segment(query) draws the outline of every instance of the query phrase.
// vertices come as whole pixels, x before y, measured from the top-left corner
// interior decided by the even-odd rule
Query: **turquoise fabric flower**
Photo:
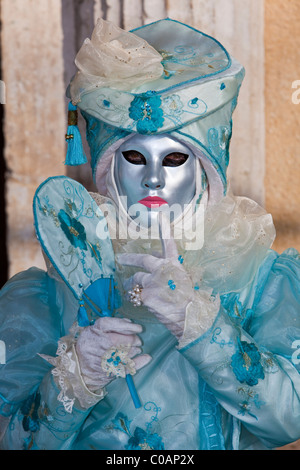
[[[129,117],[135,121],[136,121],[136,128],[138,133],[143,134],[153,133],[163,126],[164,119],[163,118],[163,111],[160,106],[161,106],[161,99],[158,95],[154,95],[151,91],[143,95],[136,96],[131,103],[129,110]]]
[[[62,229],[70,242],[74,247],[78,247],[84,250],[87,250],[86,239],[86,235],[84,226],[78,221],[74,218],[69,216],[62,208],[59,212],[58,217]]]
[[[158,434],[154,433],[155,434],[148,433],[139,427],[136,427],[134,434],[129,440],[127,445],[124,447],[128,450],[164,450],[164,445],[161,438]]]
[[[131,420],[128,419],[124,414],[120,412],[116,416],[112,421],[113,424],[115,428],[127,434],[128,435],[130,435],[130,430]]]
[[[231,365],[234,373],[238,380],[242,383],[246,382],[250,386],[256,385],[258,383],[258,379],[264,379],[264,373],[263,368],[260,362],[261,356],[255,344],[244,341],[239,343],[239,349],[232,357]]]
[[[164,445],[161,438],[158,434],[149,432],[149,423],[146,431],[139,427],[136,427],[133,436],[130,430],[130,426],[132,421],[127,418],[123,413],[118,413],[115,418],[112,422],[115,428],[123,432],[129,436],[129,439],[125,449],[130,450],[164,450]]]

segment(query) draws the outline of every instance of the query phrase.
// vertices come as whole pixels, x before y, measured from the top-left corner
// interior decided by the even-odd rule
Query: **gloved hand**
[[[163,251],[162,258],[147,254],[121,254],[117,256],[117,260],[120,264],[142,268],[149,272],[139,271],[124,283],[125,290],[130,290],[137,284],[142,287],[141,296],[142,303],[150,309],[155,315],[179,340],[182,335],[184,330],[186,307],[193,299],[195,295],[191,279],[181,263],[179,259],[177,247],[174,239],[170,237],[170,230],[167,222],[162,220],[160,228],[160,232]]]
[[[102,317],[97,319],[94,325],[86,327],[81,332],[75,346],[82,377],[89,390],[93,392],[102,388],[114,379],[115,375],[110,375],[111,365],[117,372],[117,368],[121,366],[122,369],[133,374],[137,370],[145,366],[151,360],[151,356],[141,353],[140,347],[142,343],[137,334],[142,332],[142,327],[132,322],[128,319],[124,319],[115,317]],[[121,372],[116,375],[124,376]],[[125,362],[128,366],[122,366]],[[117,353],[113,352],[117,349]],[[122,353],[122,348],[125,353]]]

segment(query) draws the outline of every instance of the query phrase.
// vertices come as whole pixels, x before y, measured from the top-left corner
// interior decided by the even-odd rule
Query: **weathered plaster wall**
[[[65,119],[62,89],[63,66],[62,59],[62,49],[61,6],[58,0],[1,0],[1,13],[2,29],[1,33],[3,77],[6,87],[5,122],[4,128],[5,136],[5,158],[8,171],[6,180],[7,222],[8,229],[7,238],[9,250],[9,275],[13,274],[34,265],[43,266],[40,250],[34,235],[32,211],[32,198],[37,187],[47,176],[64,173],[64,133],[59,130],[65,130]]]
[[[293,103],[292,95],[296,90],[292,88],[292,83],[300,78],[300,0],[265,0],[265,102],[266,156],[265,193],[267,210],[272,213],[277,231],[277,238],[274,248],[281,252],[291,246],[300,249],[300,104]]]

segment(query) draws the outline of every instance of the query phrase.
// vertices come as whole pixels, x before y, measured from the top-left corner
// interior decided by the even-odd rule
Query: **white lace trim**
[[[129,353],[132,346],[130,345],[120,345],[117,347],[114,346],[107,350],[102,357],[101,366],[106,373],[108,378],[112,375],[116,377],[120,377],[125,378],[127,374],[133,375],[136,373],[135,362],[129,357]]]
[[[195,294],[194,299],[187,305],[185,318],[184,331],[179,341],[178,348],[180,349],[199,338],[201,336],[211,327],[220,309],[220,300],[219,296],[213,297],[209,291],[198,291]]]
[[[55,379],[55,381],[61,390],[57,398],[63,405],[67,413],[72,413],[74,404],[77,399],[82,408],[87,409],[94,405],[106,395],[105,389],[101,389],[94,393],[89,390],[85,384],[80,372],[80,369],[74,345],[75,341],[72,336],[67,336],[58,341],[57,357],[54,357],[40,354],[40,356],[54,366],[51,372]]]

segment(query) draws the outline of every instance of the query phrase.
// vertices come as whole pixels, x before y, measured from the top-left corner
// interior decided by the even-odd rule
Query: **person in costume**
[[[275,234],[272,217],[252,200],[231,195],[226,178],[233,113],[244,74],[243,67],[214,39],[178,21],[164,19],[128,33],[100,19],[91,38],[85,41],[76,58],[78,70],[67,91],[70,98],[67,165],[85,163],[76,122],[77,106],[85,118],[93,173],[98,192],[90,194],[78,183],[64,176],[47,179],[37,190],[33,206],[36,231],[45,257],[47,271],[32,268],[13,277],[2,289],[0,300],[1,322],[0,337],[7,347],[6,363],[0,366],[0,424],[2,449],[119,450],[173,450],[272,449],[300,439],[300,375],[295,346],[300,338],[300,256],[292,247],[280,255],[271,249]]]

